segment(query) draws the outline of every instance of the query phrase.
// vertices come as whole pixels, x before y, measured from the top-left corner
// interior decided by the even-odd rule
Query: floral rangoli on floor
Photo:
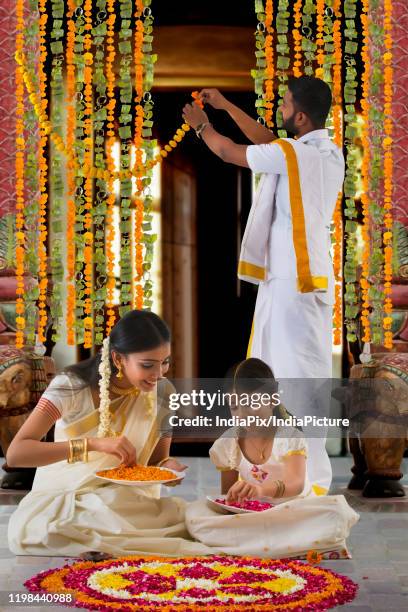
[[[173,558],[129,556],[98,562],[79,561],[62,567],[44,571],[25,582],[26,589],[37,594],[63,593],[72,595],[72,602],[64,605],[90,610],[106,611],[119,610],[123,612],[154,610],[169,612],[201,610],[205,612],[262,611],[281,610],[298,612],[326,610],[353,600],[358,586],[348,578],[324,568],[292,560],[275,560],[244,557],[214,556],[195,558]]]

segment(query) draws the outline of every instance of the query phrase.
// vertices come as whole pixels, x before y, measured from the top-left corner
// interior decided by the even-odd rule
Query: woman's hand
[[[256,499],[262,496],[262,489],[260,485],[255,485],[243,480],[241,480],[232,485],[227,494],[226,501],[236,501],[241,502],[247,499]]]
[[[198,98],[200,100],[205,104],[210,104],[213,108],[217,109],[221,109],[225,110],[228,104],[228,100],[221,94],[219,90],[212,88],[204,89],[200,91]]]
[[[96,451],[112,455],[120,459],[121,463],[127,466],[131,466],[136,465],[137,461],[136,453],[136,449],[126,436],[122,436],[118,437],[98,438],[92,438],[88,439],[88,451]]]
[[[200,124],[208,122],[208,116],[197,104],[193,103],[194,104],[186,104],[183,109],[183,118],[193,129],[197,129]]]
[[[170,458],[159,467],[167,468],[171,469],[177,472],[183,472],[186,468],[187,470],[188,466],[179,462],[178,460],[171,458]],[[183,478],[176,480],[169,483],[168,484],[164,483],[167,486],[176,486],[180,484],[182,482]]]

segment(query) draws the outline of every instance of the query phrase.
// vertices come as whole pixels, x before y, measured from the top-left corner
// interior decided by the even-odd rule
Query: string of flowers
[[[151,0],[143,0],[144,8],[143,12],[144,24],[143,53],[144,51],[143,107],[144,117],[142,134],[143,138],[143,151],[145,162],[145,176],[143,180],[144,194],[143,236],[144,255],[143,272],[143,307],[150,310],[152,306],[152,295],[153,285],[151,279],[151,270],[154,254],[154,244],[157,238],[152,232],[152,211],[153,199],[151,193],[151,187],[153,171],[153,167],[158,157],[154,153],[158,142],[152,138],[153,116],[153,100],[150,92],[153,85],[154,65],[157,60],[157,55],[152,53],[153,31],[153,16],[150,8]],[[176,133],[165,147],[166,152],[173,150],[180,141]],[[184,130],[184,124],[180,130]]]
[[[383,241],[384,219],[383,196],[383,152],[384,126],[385,122],[383,100],[383,82],[384,25],[383,2],[379,0],[370,0],[369,11],[370,18],[368,23],[370,40],[369,50],[371,67],[369,109],[370,129],[370,143],[371,153],[369,183],[371,228],[370,278],[369,297],[372,311],[370,319],[371,325],[371,339],[374,344],[382,344],[384,340],[383,318],[384,314],[385,297],[382,285],[384,281],[384,262]]]
[[[256,68],[250,71],[254,81],[255,93],[257,97],[255,104],[258,116],[258,121],[265,125],[266,105],[267,101],[266,97],[265,86],[267,62],[265,46],[266,46],[266,15],[263,0],[255,0],[255,10],[258,21],[255,36],[255,43],[256,49],[255,53],[256,61]],[[272,66],[269,66],[269,70],[273,69],[273,56],[272,58]],[[269,50],[269,59],[271,59],[271,55]]]
[[[288,43],[289,19],[288,4],[289,4],[288,0],[278,0],[276,20],[277,43],[277,75],[279,83],[278,90],[278,96],[282,100],[287,89],[288,71],[290,64],[290,51]],[[282,114],[278,112],[277,117],[278,137],[284,137],[288,136],[286,130],[282,129]]]
[[[65,94],[62,67],[64,59],[64,49],[63,45],[64,31],[62,25],[65,9],[64,2],[60,0],[51,0],[51,13],[52,17],[50,37],[51,41],[50,46],[51,65],[50,86],[52,101],[50,118],[54,128],[54,132],[51,136],[51,154],[50,191],[51,203],[49,221],[53,246],[50,261],[50,266],[53,280],[50,301],[50,315],[54,323],[52,337],[53,341],[57,342],[60,337],[59,329],[62,316],[62,292],[64,272],[62,250],[63,239],[62,228],[62,212],[64,200],[64,184],[62,158],[62,151],[60,145],[63,127],[63,107]]]
[[[314,70],[313,66],[315,59],[316,49],[317,45],[313,39],[313,23],[314,19],[313,17],[316,11],[314,0],[305,0],[303,8],[302,19],[302,47],[304,58],[304,66],[303,68],[304,74],[311,76],[314,74]]]
[[[384,347],[391,350],[393,346],[392,317],[392,285],[391,285],[393,270],[393,217],[392,213],[393,195],[393,120],[392,113],[393,91],[393,25],[392,21],[393,9],[391,0],[384,0],[384,40],[385,52],[383,56],[384,80],[383,85],[384,107],[384,118],[383,163],[384,189],[384,222],[385,230],[383,234],[384,256],[384,315],[383,319],[384,337]]]
[[[109,336],[103,340],[101,352],[101,358],[99,366],[99,372],[100,376],[99,381],[99,424],[97,433],[97,437],[107,437],[115,435],[110,426],[110,409],[109,386],[111,374],[110,359],[110,339]]]
[[[360,281],[361,297],[361,303],[362,309],[360,319],[362,327],[362,341],[366,343],[371,341],[371,333],[369,316],[370,314],[369,287],[370,265],[370,209],[369,178],[371,153],[369,137],[369,107],[370,75],[371,69],[369,51],[369,32],[368,28],[369,12],[369,0],[362,0],[362,11],[361,16],[363,43],[361,54],[363,65],[363,72],[361,77],[362,85],[362,97],[361,102],[362,114],[361,142],[363,150],[363,156],[361,168],[362,188],[361,198],[362,204],[363,221],[362,232],[363,247],[362,254],[362,265]]]
[[[92,209],[93,221],[94,247],[95,277],[93,291],[94,344],[98,346],[102,344],[104,333],[105,314],[104,310],[107,297],[107,281],[105,245],[105,219],[107,215],[107,182],[104,175],[106,167],[105,142],[105,131],[108,108],[107,87],[107,78],[104,73],[105,41],[108,29],[107,20],[108,16],[106,0],[96,0],[96,6],[97,10],[93,29],[94,59],[93,82],[95,94],[95,104],[93,116],[94,123],[93,125],[94,163],[96,170],[95,191],[94,204]]]
[[[39,178],[38,149],[39,141],[38,122],[36,114],[32,105],[28,102],[25,106],[24,122],[25,126],[25,162],[24,166],[25,182],[24,224],[25,228],[25,268],[33,277],[37,276],[39,267],[38,250],[39,185]],[[37,91],[39,87],[37,74],[38,72],[39,48],[38,44],[39,24],[38,4],[37,0],[29,0],[28,6],[29,10],[25,22],[25,46],[27,58],[27,69],[30,74],[34,86]],[[24,292],[25,342],[30,346],[35,346],[35,340],[37,317],[37,302],[39,293],[38,286],[26,283]]]
[[[47,272],[47,223],[46,214],[48,199],[47,181],[48,177],[48,165],[45,152],[48,142],[49,125],[47,123],[48,98],[46,93],[47,81],[45,70],[45,64],[47,56],[46,37],[46,26],[48,18],[46,10],[46,0],[39,0],[38,4],[39,16],[39,33],[38,38],[40,51],[38,69],[39,93],[36,97],[34,87],[29,79],[21,56],[16,55],[17,63],[21,66],[25,84],[38,119],[40,134],[38,153],[39,177],[39,194],[38,237],[38,256],[39,260],[38,277],[39,294],[38,299],[38,318],[37,331],[39,342],[46,342],[45,329],[48,321],[46,306],[46,301],[48,281]]]
[[[58,150],[64,154],[67,159],[71,159],[77,172],[77,177],[83,178],[89,175],[93,178],[100,177],[106,180],[110,178],[113,180],[123,177],[131,178],[133,176],[133,170],[122,171],[108,170],[103,171],[97,167],[85,168],[80,162],[74,152],[68,150],[61,136],[54,132],[51,123],[45,114],[40,113],[39,108],[39,96],[33,89],[32,83],[26,69],[26,59],[24,53],[15,53],[16,62],[21,66],[25,85],[28,92],[30,92],[30,101],[32,102],[40,124],[47,136],[51,135],[54,142],[58,144]],[[173,151],[177,145],[191,128],[188,124],[184,123],[175,133],[171,140],[150,159],[148,161],[144,160],[145,168],[150,171],[156,164],[161,162],[163,158],[167,157],[169,152]],[[77,95],[76,100],[82,100],[81,96]],[[80,18],[77,18],[76,25],[78,26]],[[79,64],[77,58],[75,63]]]
[[[25,252],[24,213],[24,168],[25,148],[24,125],[24,83],[21,68],[17,64],[15,74],[16,89],[15,93],[16,101],[16,120],[15,131],[16,135],[15,146],[16,198],[16,217],[15,226],[16,248],[16,281],[17,285],[16,292],[16,348],[22,348],[24,344],[25,315],[24,294],[24,268]],[[17,0],[16,5],[16,52],[22,53],[24,48],[24,33],[25,29],[24,8],[24,0]]]
[[[75,11],[76,25],[75,54],[74,60],[76,68],[75,95],[75,144],[72,152],[75,157],[74,161],[76,170],[75,175],[76,188],[75,193],[75,234],[76,240],[75,279],[76,301],[75,320],[75,330],[77,342],[83,345],[85,337],[84,321],[85,309],[85,247],[85,178],[90,169],[85,167],[85,122],[86,118],[84,93],[85,79],[85,58],[84,37],[87,32],[83,0],[76,0],[76,7]],[[68,158],[72,153],[68,151]]]
[[[301,32],[302,16],[302,0],[296,0],[293,7],[293,14],[294,26],[292,34],[294,43],[294,50],[293,75],[296,77],[300,77],[302,74],[302,36]]]
[[[112,153],[115,141],[115,109],[116,105],[115,90],[115,74],[113,65],[116,53],[114,43],[114,37],[115,35],[114,26],[116,19],[116,4],[115,0],[107,0],[107,45],[106,49],[105,70],[107,85],[107,124],[106,165],[108,174],[106,188],[107,186],[107,207],[105,223],[106,265],[107,280],[106,287],[106,328],[105,332],[108,337],[115,322],[116,316],[114,308],[114,291],[116,282],[114,272],[114,256],[113,245],[115,238],[114,213],[115,202],[114,183],[114,174],[115,170],[113,157]]]
[[[75,168],[72,157],[68,157],[66,164],[67,194],[67,221],[66,238],[67,260],[67,273],[66,277],[67,287],[67,308],[66,313],[67,345],[75,345],[75,311],[76,305],[75,282],[75,256],[76,252],[75,245],[75,191],[76,187],[75,178]],[[75,4],[74,0],[68,0],[66,46],[66,67],[67,89],[67,98],[66,111],[67,115],[66,126],[66,145],[69,150],[73,150],[75,142],[74,136],[75,132],[75,77],[74,50],[76,34],[76,27],[74,18]]]
[[[134,202],[134,218],[133,239],[134,243],[130,251],[135,254],[134,273],[132,277],[132,303],[134,308],[141,309],[143,305],[143,287],[142,283],[143,271],[143,229],[144,203],[142,195],[143,191],[143,138],[142,138],[144,118],[144,110],[142,102],[143,97],[144,71],[144,55],[143,50],[144,28],[144,23],[142,17],[144,8],[143,0],[136,0],[134,47],[135,89],[135,114],[134,137],[133,143],[135,160],[134,165],[134,169],[136,188]]]
[[[314,75],[318,78],[324,78],[324,72],[323,68],[324,62],[324,40],[325,18],[325,0],[316,0],[316,57],[317,67]]]
[[[265,26],[266,30],[265,45],[265,57],[266,61],[265,70],[265,122],[266,126],[271,129],[273,126],[273,114],[274,92],[274,60],[273,37],[273,0],[266,0]]]
[[[342,105],[342,45],[341,22],[341,0],[334,0],[333,7],[334,16],[333,33],[333,53],[334,57],[333,72],[333,111],[332,111],[334,134],[334,142],[338,147],[343,148]],[[335,299],[333,315],[333,340],[335,345],[340,345],[342,342],[342,314],[343,306],[342,283],[342,256],[343,234],[342,209],[343,198],[340,192],[336,205],[333,221],[334,228],[333,233],[334,244],[333,245],[333,264],[335,279]]]
[[[119,125],[120,149],[120,275],[119,283],[120,287],[120,303],[119,312],[122,317],[131,307],[132,295],[131,291],[132,271],[131,242],[131,212],[132,182],[130,174],[131,168],[131,148],[132,130],[131,126],[132,118],[131,112],[133,95],[130,68],[132,61],[132,31],[131,27],[132,11],[132,4],[125,0],[119,0],[120,14],[120,23],[118,48],[120,53],[119,72],[120,76],[119,85],[120,106]]]
[[[357,118],[355,106],[356,100],[357,80],[356,57],[358,50],[356,24],[357,0],[351,0],[343,6],[348,28],[344,29],[345,47],[345,60],[346,68],[344,90],[344,97],[346,113],[344,117],[345,123],[346,171],[344,184],[345,204],[345,215],[347,219],[345,224],[346,250],[344,270],[345,286],[345,320],[347,331],[347,339],[354,342],[357,338],[357,325],[356,318],[359,311],[356,288],[357,275],[356,271],[357,265],[357,217],[356,202],[358,163],[357,157],[358,152],[355,140],[357,133],[356,127],[357,123]]]
[[[93,342],[93,269],[94,265],[93,246],[94,241],[92,212],[93,206],[93,180],[90,170],[93,166],[93,55],[91,51],[92,43],[91,33],[93,24],[92,6],[92,0],[85,0],[84,5],[85,24],[84,47],[84,87],[85,113],[84,124],[84,164],[87,171],[84,186],[85,204],[84,227],[84,256],[85,262],[84,269],[85,293],[84,306],[84,348],[92,348]]]

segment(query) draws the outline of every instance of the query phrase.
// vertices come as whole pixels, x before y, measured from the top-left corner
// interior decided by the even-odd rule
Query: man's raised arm
[[[255,144],[265,144],[269,143],[277,137],[267,128],[259,123],[237,106],[232,103],[228,100],[216,89],[204,89],[199,93],[199,98],[204,104],[209,104],[214,108],[226,111],[249,140]]]

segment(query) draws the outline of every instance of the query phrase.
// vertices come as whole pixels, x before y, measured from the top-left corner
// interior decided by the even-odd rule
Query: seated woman
[[[347,503],[343,495],[315,496],[308,480],[306,466],[307,444],[301,432],[296,427],[257,427],[251,424],[245,427],[228,429],[210,448],[210,458],[221,474],[221,490],[227,501],[243,501],[249,499],[267,498],[275,507],[260,513],[224,515],[213,509],[205,501],[197,501],[189,505],[186,512],[186,521],[190,534],[205,545],[222,549],[224,553],[274,558],[304,557],[312,549],[333,557],[349,557],[345,542],[351,528],[360,517]],[[269,367],[262,361],[251,358],[238,364],[233,371],[232,399],[237,398],[239,403],[231,403],[231,412],[244,419],[255,412],[247,405],[258,406],[261,394],[271,399],[269,405],[262,405],[255,413],[261,419],[266,419],[273,413],[278,419],[290,416],[281,405],[272,407],[276,398],[277,384]]]
[[[8,536],[10,550],[18,555],[75,556],[97,551],[111,555],[150,553],[174,555],[205,554],[209,552],[205,546],[192,542],[185,526],[184,517],[185,501],[174,497],[160,498],[160,485],[144,488],[115,484],[96,478],[95,472],[121,463],[164,466],[180,471],[187,467],[168,457],[171,440],[170,435],[161,435],[160,419],[167,414],[165,398],[171,384],[162,378],[169,368],[170,352],[170,332],[165,323],[154,313],[134,310],[126,314],[113,328],[109,338],[105,339],[101,354],[67,368],[65,372],[55,377],[32,413],[16,435],[7,452],[7,461],[10,466],[38,467],[32,490],[21,502],[10,519]],[[55,442],[40,441],[55,423]]]

